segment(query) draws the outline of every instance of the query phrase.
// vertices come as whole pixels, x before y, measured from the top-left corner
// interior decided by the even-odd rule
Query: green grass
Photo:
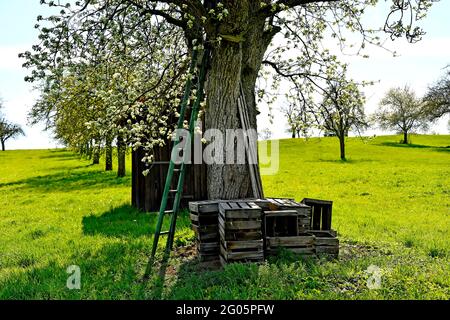
[[[0,299],[148,299],[157,298],[182,299],[450,299],[450,136],[412,136],[412,145],[399,145],[400,136],[387,136],[363,141],[357,138],[348,139],[348,162],[338,161],[338,143],[336,138],[280,140],[280,169],[277,175],[263,177],[266,196],[293,197],[300,201],[303,197],[330,199],[334,201],[333,228],[338,230],[342,245],[340,259],[336,261],[321,259],[302,259],[284,252],[263,264],[230,265],[221,270],[206,270],[180,249],[170,263],[163,289],[156,274],[147,282],[141,281],[151,244],[156,215],[137,211],[130,206],[130,169],[126,178],[117,178],[115,172],[103,172],[103,165],[92,166],[89,161],[64,150],[11,151],[0,153]],[[182,213],[178,223],[177,246],[192,244],[193,235],[189,228],[189,217]],[[79,265],[82,273],[82,290],[68,290],[66,268],[71,265]],[[381,267],[382,281],[380,290],[369,290],[366,284],[369,274],[365,272],[370,265]]]

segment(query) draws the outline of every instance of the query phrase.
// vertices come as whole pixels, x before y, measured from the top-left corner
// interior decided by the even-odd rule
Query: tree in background
[[[438,119],[447,114],[450,114],[450,70],[448,70],[446,74],[439,80],[433,85],[429,87],[427,92],[424,97],[424,100],[426,104],[424,107],[424,111],[430,121],[434,121]]]
[[[291,135],[292,138],[299,138],[303,135],[305,138],[308,137],[311,128],[313,124],[313,120],[310,115],[306,112],[306,110],[300,107],[294,102],[292,102],[286,107],[282,107],[281,110],[285,116],[287,120],[288,126],[288,131]]]
[[[315,106],[315,110],[312,113],[315,117],[318,127],[328,133],[331,133],[339,139],[340,145],[340,156],[341,160],[346,160],[345,140],[350,130],[354,130],[360,132],[368,127],[368,121],[364,112],[365,97],[361,92],[357,84],[352,80],[347,80],[344,73],[340,79],[335,79],[328,81],[328,85],[325,91],[322,102]]]
[[[403,134],[402,144],[408,144],[408,134],[416,130],[426,130],[428,127],[428,120],[423,101],[416,96],[413,90],[406,86],[403,88],[391,88],[380,102],[379,107],[380,108],[374,115],[374,120],[379,124],[382,129],[389,130],[395,130]]]
[[[0,138],[2,149],[2,151],[5,151],[5,145],[6,141],[10,139],[14,139],[20,136],[25,134],[23,130],[20,125],[6,122],[3,118],[1,121],[0,119]]]
[[[23,130],[20,125],[9,122],[2,113],[3,106],[3,102],[0,97],[0,140],[2,151],[5,151],[6,149],[5,145],[7,140],[17,138],[18,136],[25,135],[24,131]]]

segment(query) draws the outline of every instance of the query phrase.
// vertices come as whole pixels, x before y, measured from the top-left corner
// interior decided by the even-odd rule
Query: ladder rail
[[[156,253],[164,217],[164,212],[166,211],[168,198],[173,176],[175,165],[171,157],[170,161],[164,189],[157,223],[152,246],[151,259],[153,259]],[[192,77],[189,77],[186,83],[182,102],[180,106],[180,117],[178,121],[177,127],[182,129],[184,121],[185,113],[189,101],[190,95],[192,88]],[[189,70],[190,74],[194,73],[197,63],[198,55],[198,51],[196,48],[193,52],[190,68]],[[177,132],[176,134],[174,145],[174,150],[180,142]]]
[[[209,49],[205,49],[202,60],[201,68],[200,72],[196,99],[192,108],[189,125],[189,143],[191,146],[191,142],[194,136],[194,127],[198,118],[199,111],[200,105],[204,98],[204,87],[206,76],[209,54]],[[179,175],[177,188],[178,192],[176,193],[173,208],[174,213],[172,214],[170,226],[168,239],[167,240],[165,253],[168,255],[172,249],[174,238],[176,226],[176,222],[182,196],[182,192],[184,184],[185,173],[186,169],[186,161],[187,153],[183,151],[183,157],[181,167],[181,171]]]

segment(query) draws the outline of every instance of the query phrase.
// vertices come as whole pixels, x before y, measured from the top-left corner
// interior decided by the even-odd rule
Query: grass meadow
[[[333,200],[333,229],[337,229],[341,242],[341,252],[339,260],[306,259],[283,252],[262,264],[234,264],[221,269],[207,268],[192,257],[193,234],[187,213],[181,214],[177,226],[176,251],[167,268],[164,283],[156,272],[149,281],[141,281],[151,246],[157,214],[140,212],[130,206],[131,180],[129,161],[126,178],[116,178],[116,172],[103,172],[103,164],[95,165],[68,150],[23,150],[0,152],[0,299],[340,299],[450,299],[450,135],[420,136],[412,136],[412,145],[399,145],[400,136],[386,136],[367,139],[349,138],[347,142],[348,162],[339,161],[338,139],[333,138],[280,140],[280,168],[278,174],[262,177],[266,196],[302,198],[306,197]],[[69,290],[66,286],[68,275],[66,270],[72,264],[81,268],[81,290]],[[371,276],[369,266],[377,266],[381,275],[381,287],[369,290],[367,283]]]

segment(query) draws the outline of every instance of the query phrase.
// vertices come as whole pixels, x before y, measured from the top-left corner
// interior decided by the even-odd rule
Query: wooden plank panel
[[[263,248],[263,240],[262,239],[260,240],[237,241],[223,241],[222,244],[227,251],[238,251],[244,249],[249,249],[262,250]]]
[[[298,212],[294,210],[278,210],[274,211],[264,211],[265,215],[268,216],[278,216],[280,217],[285,216],[293,216],[297,217],[298,216]]]
[[[231,219],[242,219],[244,220],[261,219],[261,212],[259,211],[253,211],[246,209],[242,209],[239,211],[227,211],[225,214],[225,218],[228,222],[230,218]]]
[[[314,236],[298,236],[294,237],[267,237],[266,239],[268,248],[269,247],[275,247],[279,246],[286,247],[293,247],[312,246],[314,243]]]
[[[242,221],[239,220],[235,221],[226,221],[224,225],[225,229],[228,230],[235,230],[254,229],[261,229],[262,225],[260,220],[256,220]]]
[[[339,240],[336,238],[324,238],[316,237],[314,243],[317,246],[338,246],[339,244]]]

